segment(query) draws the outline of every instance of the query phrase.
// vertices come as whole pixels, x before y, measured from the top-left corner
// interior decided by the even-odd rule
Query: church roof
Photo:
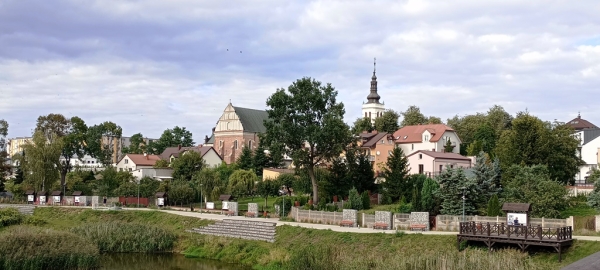
[[[234,109],[243,127],[244,131],[250,132],[263,133],[267,131],[264,125],[264,121],[268,119],[268,113],[264,110],[260,110],[244,108],[233,106]]]

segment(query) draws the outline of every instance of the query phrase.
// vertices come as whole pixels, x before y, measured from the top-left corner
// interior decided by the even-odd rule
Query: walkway
[[[598,252],[591,255],[573,263],[561,269],[562,270],[595,270],[600,269],[600,252]]]

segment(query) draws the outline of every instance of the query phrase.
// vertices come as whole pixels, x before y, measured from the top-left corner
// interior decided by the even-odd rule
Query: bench
[[[244,215],[247,217],[257,217],[256,213],[252,212],[248,212]]]
[[[232,211],[227,211],[225,212],[226,216],[233,216],[235,213]]]
[[[374,222],[373,229],[380,229],[384,230],[388,229],[388,224],[381,222],[376,222],[375,224]]]
[[[352,227],[354,226],[354,222],[349,220],[344,220],[340,222],[340,226],[348,227]]]
[[[411,230],[415,229],[419,229],[423,231],[427,228],[427,225],[423,224],[410,224],[410,228]]]

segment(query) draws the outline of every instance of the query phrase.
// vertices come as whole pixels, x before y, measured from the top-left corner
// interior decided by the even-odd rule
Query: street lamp
[[[466,201],[465,193],[466,187],[461,187],[462,193],[462,199],[463,203],[462,208],[462,221],[465,222],[465,199]]]
[[[200,201],[201,199],[200,206],[200,213],[202,213],[203,200],[202,195],[202,188],[203,184],[201,182],[200,185]]]

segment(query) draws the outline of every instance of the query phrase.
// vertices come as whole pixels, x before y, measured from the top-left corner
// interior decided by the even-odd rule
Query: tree
[[[443,124],[443,123],[440,117],[431,116],[427,118],[427,124]]]
[[[249,147],[243,147],[242,152],[237,161],[238,166],[240,169],[247,170],[255,170],[253,162],[253,154]]]
[[[349,144],[351,140],[349,128],[343,121],[345,111],[344,105],[336,100],[337,92],[330,84],[322,85],[322,83],[308,77],[304,77],[291,84],[287,89],[278,89],[267,101],[269,119],[265,121],[266,132],[261,140],[269,149],[284,153],[292,157],[295,165],[306,170],[311,180],[313,197],[313,203],[318,203],[318,185],[315,175],[315,166],[339,156],[345,146]]]
[[[421,207],[424,211],[428,211],[432,214],[436,212],[437,205],[436,202],[435,193],[436,195],[438,188],[439,190],[439,184],[438,186],[437,182],[430,178],[426,178],[425,182],[423,183],[423,187],[421,191]]]
[[[115,146],[122,135],[122,128],[114,123],[109,121],[96,125],[88,128],[85,137],[86,152],[91,156],[97,159],[106,167],[112,166],[112,164],[117,162],[117,157],[114,150]]]
[[[453,150],[455,146],[453,145],[452,144],[451,140],[448,138],[444,146],[444,152],[450,153],[454,151]]]
[[[496,158],[492,161],[487,153],[480,152],[476,159],[475,165],[472,170],[473,174],[473,180],[475,183],[475,192],[473,193],[476,209],[484,210],[491,197],[500,194],[501,190],[501,172],[498,158]]]
[[[271,158],[265,153],[265,149],[261,146],[259,145],[255,150],[253,155],[253,159],[252,161],[256,174],[259,178],[262,178],[263,173],[263,169],[266,168],[270,167],[272,162]]]
[[[142,154],[146,152],[146,143],[142,134],[138,133],[131,136],[130,141],[130,146],[128,147],[123,147],[122,152],[124,154]]]
[[[183,147],[191,147],[195,144],[192,138],[193,134],[184,127],[182,128],[176,126],[172,129],[168,129],[163,132],[159,139],[149,144],[147,147],[148,152],[152,154],[161,154],[166,148],[171,147],[175,147],[180,145]]]
[[[512,165],[506,172],[507,177],[503,177],[505,191],[504,194],[506,201],[528,203],[532,203],[532,216],[537,217],[556,218],[560,217],[560,212],[567,207],[566,197],[568,192],[561,183],[552,180],[550,172],[546,166],[542,165],[526,166]]]
[[[401,113],[403,119],[401,122],[400,126],[404,127],[405,126],[417,125],[422,124],[426,124],[428,119],[421,113],[420,108],[414,105],[410,105],[407,110]]]
[[[375,189],[374,174],[373,168],[371,163],[366,153],[355,146],[346,151],[347,172],[345,179],[348,183],[350,185],[355,187],[359,193],[369,190],[370,191]]]
[[[370,118],[366,117],[362,117],[364,118],[357,118],[353,125],[351,130],[352,134],[357,135],[365,131],[370,132],[374,130],[374,127]]]
[[[59,178],[58,166],[62,148],[62,140],[59,139],[49,142],[44,134],[40,131],[36,131],[33,136],[32,140],[27,142],[24,146],[26,157],[23,161],[23,165],[27,173],[25,177],[28,184],[34,187],[38,191],[47,191],[50,186]]]
[[[221,181],[220,176],[217,170],[212,168],[204,168],[195,174],[193,179],[201,193],[203,197],[210,201],[217,200],[221,193],[213,193],[214,190],[223,191],[226,186],[223,186],[223,182]]]
[[[157,160],[153,168],[167,168],[171,165],[169,165],[169,161],[163,159]]]
[[[408,165],[408,160],[400,147],[393,149],[391,156],[389,156],[387,160],[386,165],[383,169],[382,175],[385,179],[382,185],[384,189],[384,194],[390,198],[394,201],[396,201],[408,192],[411,192],[410,185],[408,181],[409,173]]]
[[[352,187],[352,183],[348,179],[348,167],[345,160],[339,157],[333,160],[332,163],[329,180],[326,185],[327,193],[332,196],[336,196],[344,197],[348,196],[348,192]]]
[[[393,133],[399,129],[398,118],[399,120],[400,115],[396,112],[392,110],[386,110],[381,116],[375,119],[374,127],[378,132],[382,132]]]
[[[476,214],[476,208],[477,194],[475,182],[470,180],[466,177],[463,168],[450,168],[449,166],[438,176],[437,180],[440,187],[437,191],[435,195],[441,199],[441,213],[445,215],[461,215],[463,211],[463,189],[465,194],[464,207],[465,215]]]
[[[447,125],[454,129],[462,142],[461,146],[460,153],[464,155],[468,153],[466,151],[469,146],[474,140],[474,135],[479,126],[486,122],[486,115],[484,114],[478,113],[474,115],[468,115],[461,117],[457,115],[452,118],[447,119]],[[478,153],[479,151],[475,152]]]
[[[111,166],[106,168],[100,173],[101,177],[96,182],[96,191],[97,195],[102,196],[108,196],[106,197],[115,196],[116,189],[124,183],[135,182],[135,179],[131,173],[124,171],[117,172],[116,168]]]
[[[497,138],[495,132],[495,131],[489,123],[485,122],[476,129],[473,139],[474,140],[471,144],[467,150],[468,154],[472,156],[477,155],[482,151],[490,155],[493,155],[493,151],[496,145]]]
[[[8,133],[8,126],[9,128],[8,122],[0,118],[0,192],[4,191],[5,189],[4,183],[10,174],[11,170],[11,166],[7,162],[8,154],[6,150],[6,137]]]
[[[257,187],[257,194],[258,194],[265,199],[265,206],[268,205],[268,197],[271,196],[278,196],[279,192],[279,188],[280,186],[276,180],[263,180],[258,182]]]
[[[60,184],[65,191],[65,181],[67,173],[72,170],[71,161],[74,158],[82,159],[85,153],[84,145],[85,137],[88,128],[83,120],[78,117],[73,117],[69,119],[65,118],[62,114],[48,114],[48,115],[38,117],[35,130],[43,133],[46,139],[50,144],[58,140],[62,141],[61,157],[62,161],[57,164],[57,166],[60,172]]]
[[[169,187],[169,193],[168,191],[169,198],[176,206],[178,202],[182,206],[189,203],[193,200],[194,196],[194,189],[191,187],[189,182],[184,180],[173,180]]]
[[[363,192],[361,195],[362,202],[362,206],[364,210],[367,210],[371,208],[370,205],[371,202],[370,201],[369,193],[367,192]]]
[[[363,210],[362,199],[358,192],[356,188],[352,188],[349,192],[349,196],[348,199],[352,209],[359,210]]]
[[[234,197],[238,198],[243,195],[250,194],[255,184],[259,179],[253,171],[247,170],[238,169],[229,177],[228,190]]]
[[[510,129],[513,118],[510,114],[505,111],[503,107],[498,105],[494,105],[487,111],[486,118],[486,123],[490,125],[496,135],[496,139],[498,139],[503,131],[507,129]]]
[[[501,206],[497,195],[495,193],[491,198],[488,203],[487,212],[487,216],[500,216],[501,214]]]
[[[193,151],[186,151],[171,163],[171,167],[173,168],[173,173],[172,175],[173,179],[178,179],[187,181],[191,180],[195,173],[200,171],[206,166],[202,157],[199,152]]]

